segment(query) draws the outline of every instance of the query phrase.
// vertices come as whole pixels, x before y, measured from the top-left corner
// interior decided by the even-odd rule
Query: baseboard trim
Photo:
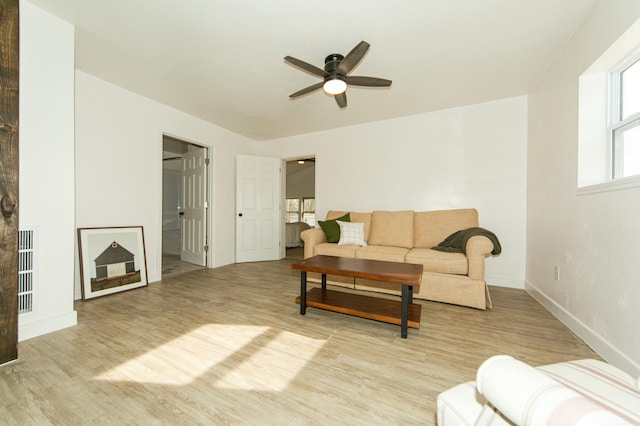
[[[77,325],[77,313],[75,310],[67,313],[44,318],[39,318],[28,321],[24,321],[19,318],[18,331],[18,341],[23,341],[35,337]]]
[[[519,280],[507,278],[492,276],[485,276],[486,283],[490,286],[507,287],[509,288],[524,289],[525,287],[523,280]]]
[[[534,286],[529,282],[525,281],[525,290],[551,313],[605,360],[609,363],[625,371],[633,377],[640,377],[640,365],[636,363],[630,358],[612,345],[601,336]]]

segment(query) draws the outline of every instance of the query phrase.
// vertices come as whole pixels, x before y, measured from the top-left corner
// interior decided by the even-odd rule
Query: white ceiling
[[[76,68],[256,140],[265,140],[408,115],[526,94],[553,61],[597,0],[326,0],[320,2],[305,0],[27,0],[32,3],[76,25]],[[329,53],[347,54],[361,40],[371,43],[371,49],[351,75],[366,75],[394,80],[390,88],[352,88],[347,89],[348,107],[341,110],[332,98],[321,90],[294,100],[289,100],[288,95],[321,80],[284,62],[284,56],[289,55],[322,68]]]

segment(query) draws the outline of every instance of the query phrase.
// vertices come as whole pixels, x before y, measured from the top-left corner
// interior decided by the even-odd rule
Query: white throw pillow
[[[338,245],[355,245],[364,247],[368,246],[364,239],[364,223],[360,223],[337,221],[340,228],[340,237]]]

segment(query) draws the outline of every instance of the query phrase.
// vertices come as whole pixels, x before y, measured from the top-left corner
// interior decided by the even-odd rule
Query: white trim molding
[[[535,299],[597,353],[609,363],[625,371],[635,377],[640,377],[640,364],[631,359],[609,343],[601,336],[569,312],[536,288],[530,283],[525,280],[525,290]]]

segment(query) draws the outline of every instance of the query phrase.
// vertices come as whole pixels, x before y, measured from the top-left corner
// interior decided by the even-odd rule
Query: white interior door
[[[281,258],[280,253],[280,194],[281,168],[279,159],[273,158],[239,155],[237,159],[236,230],[236,262],[246,262],[276,260]]]
[[[180,213],[181,221],[181,260],[202,266],[206,266],[206,257],[207,253],[206,242],[206,236],[207,228],[206,224],[207,206],[207,200],[206,193],[207,189],[206,170],[207,166],[206,153],[206,148],[197,148],[182,155],[181,183],[182,187],[182,204]]]

